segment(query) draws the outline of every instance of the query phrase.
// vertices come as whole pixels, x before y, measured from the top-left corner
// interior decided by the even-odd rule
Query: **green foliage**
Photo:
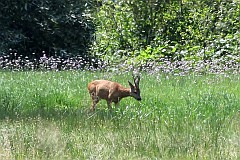
[[[157,0],[147,1],[134,1],[123,0],[114,2],[110,1],[104,2],[97,10],[94,21],[97,25],[96,39],[91,50],[95,56],[97,56],[112,63],[119,60],[119,58],[127,59],[134,57],[141,61],[147,61],[151,60],[158,61],[162,57],[166,57],[175,60],[212,60],[221,57],[227,57],[231,60],[239,59],[239,51],[238,47],[240,44],[239,38],[240,6],[239,1],[211,1],[211,4],[207,1],[161,1]]]
[[[99,65],[95,58],[99,58],[104,64],[121,64],[124,60],[135,61],[137,63],[146,63],[150,61],[160,62],[163,57],[171,61],[213,61],[217,59],[230,61],[239,62],[240,28],[240,2],[236,0],[234,1],[225,0],[221,1],[217,0],[210,1],[184,0],[165,1],[155,0],[142,1],[134,0],[120,0],[116,1],[108,0],[52,0],[54,1],[42,0],[39,1],[33,0],[16,1],[10,0],[0,2],[0,27],[1,31],[0,36],[0,52],[1,56],[10,55],[10,59],[24,59],[25,56],[38,59],[43,55],[49,57],[57,55],[61,59],[59,65],[70,56],[77,59],[76,56],[81,57],[92,66],[92,58],[96,62],[94,67]]]

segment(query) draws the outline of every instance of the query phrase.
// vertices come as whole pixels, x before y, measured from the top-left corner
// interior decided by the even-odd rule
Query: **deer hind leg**
[[[92,99],[92,104],[90,110],[93,111],[95,110],[96,105],[99,101],[99,97],[97,96],[95,92],[91,92],[93,93],[90,93],[90,95]]]
[[[119,102],[115,102],[115,107],[118,108],[119,108]]]
[[[108,109],[111,110],[113,108],[111,106],[112,102],[111,101],[107,101]]]

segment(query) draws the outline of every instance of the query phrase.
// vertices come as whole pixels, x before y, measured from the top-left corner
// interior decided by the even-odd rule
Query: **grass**
[[[176,76],[168,74],[155,73],[153,74],[143,73],[140,85],[143,100],[139,102],[131,98],[122,99],[119,108],[115,108],[109,113],[105,100],[98,103],[95,113],[89,113],[90,101],[86,86],[93,79],[107,79],[118,81],[127,87],[127,80],[131,80],[131,73],[117,75],[112,73],[79,71],[47,72],[31,72],[0,72],[0,155],[0,159],[107,159],[229,159],[240,159],[240,122],[239,118],[240,104],[240,80],[239,75],[198,75],[190,74],[183,76]]]

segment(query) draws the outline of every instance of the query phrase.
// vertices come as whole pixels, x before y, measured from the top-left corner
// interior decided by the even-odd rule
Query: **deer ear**
[[[134,82],[136,87],[140,86],[139,85],[140,80],[140,76],[136,76],[138,77],[134,78]]]

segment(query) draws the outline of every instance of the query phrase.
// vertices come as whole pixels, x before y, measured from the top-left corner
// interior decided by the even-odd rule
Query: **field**
[[[16,72],[0,71],[0,159],[10,160],[15,159],[19,160],[26,159],[59,159],[152,159],[176,160],[195,159],[240,159],[240,74],[209,74],[199,75],[190,73],[183,76],[163,73],[142,73],[140,85],[142,101],[138,102],[132,98],[128,98],[121,100],[119,108],[114,108],[110,113],[104,100],[99,103],[95,112],[89,112],[90,100],[87,90],[87,84],[94,79],[108,79],[119,82],[126,86],[128,85],[127,80],[131,80],[131,73],[122,73],[79,71],[41,71],[34,71]]]

